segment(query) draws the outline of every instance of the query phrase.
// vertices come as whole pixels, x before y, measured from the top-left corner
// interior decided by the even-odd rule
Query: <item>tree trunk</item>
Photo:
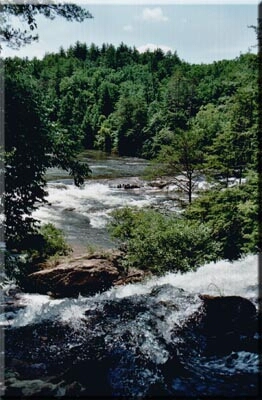
[[[190,205],[192,201],[192,175],[190,172],[188,179],[189,179],[188,184],[188,199]]]

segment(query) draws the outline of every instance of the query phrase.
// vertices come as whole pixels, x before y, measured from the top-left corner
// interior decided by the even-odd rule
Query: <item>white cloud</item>
[[[128,32],[132,32],[134,29],[132,25],[125,25],[123,28],[123,30]]]
[[[157,8],[147,8],[143,9],[141,19],[144,21],[161,22],[165,22],[169,19],[163,13],[162,9],[159,7],[155,7]]]
[[[165,45],[160,45],[149,43],[150,44],[143,45],[137,48],[137,50],[141,53],[146,52],[148,50],[152,52],[158,49],[164,50],[162,51],[165,53],[167,53],[169,51],[173,52],[172,48],[169,47]]]

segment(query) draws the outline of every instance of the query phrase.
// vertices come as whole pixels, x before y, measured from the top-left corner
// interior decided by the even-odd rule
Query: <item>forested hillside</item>
[[[176,151],[176,142],[181,139],[194,142],[194,149],[200,152],[197,158],[202,162],[202,156],[208,153],[205,162],[225,175],[234,173],[241,177],[247,167],[254,163],[257,115],[256,107],[257,91],[257,57],[253,54],[245,54],[234,60],[215,62],[209,65],[191,65],[179,59],[179,55],[169,53],[165,54],[160,50],[140,54],[135,48],[130,48],[123,44],[118,47],[104,44],[101,49],[93,44],[89,47],[85,44],[78,43],[66,50],[61,48],[59,54],[47,54],[43,60],[33,59],[32,61],[16,58],[6,60],[6,74],[14,80],[21,78],[26,82],[35,82],[35,88],[43,97],[43,107],[48,118],[62,130],[66,130],[69,139],[79,142],[80,146],[89,149],[97,149],[124,155],[154,158],[160,153],[162,146],[172,146]]]

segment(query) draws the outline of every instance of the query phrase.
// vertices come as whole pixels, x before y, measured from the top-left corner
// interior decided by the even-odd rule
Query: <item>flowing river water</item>
[[[250,333],[245,326],[237,333],[218,334],[222,320],[220,314],[214,315],[213,323],[215,330],[212,334],[204,329],[206,321],[202,319],[203,301],[199,295],[236,296],[249,300],[254,309],[258,309],[258,277],[257,256],[249,255],[243,259],[232,263],[225,261],[204,265],[196,271],[184,274],[168,273],[160,278],[153,277],[145,282],[112,288],[105,292],[88,297],[53,299],[48,296],[17,292],[12,285],[4,289],[7,302],[16,297],[17,307],[0,315],[0,322],[5,329],[6,343],[7,389],[8,395],[73,397],[106,396],[144,397],[148,396],[197,397],[201,396],[252,397],[259,395],[259,359],[257,342],[259,338],[256,328]],[[112,210],[125,205],[160,207],[179,210],[177,196],[172,187],[160,190],[143,183],[141,188],[125,190],[119,187],[120,183],[137,183],[145,165],[146,161],[133,159],[118,159],[94,160],[90,159],[89,163],[94,172],[95,178],[86,182],[83,188],[75,188],[70,179],[56,170],[50,171],[48,188],[50,204],[40,208],[35,214],[42,222],[51,222],[63,229],[70,243],[78,246],[96,245],[110,247],[114,245],[107,233],[106,226]],[[248,314],[243,317],[251,326],[253,319]]]
[[[102,159],[86,159],[92,171],[92,179],[87,180],[83,186],[79,188],[74,185],[72,180],[56,169],[49,170],[47,177],[49,181],[48,186],[48,199],[49,204],[38,209],[33,216],[43,222],[51,222],[63,230],[69,243],[75,246],[86,247],[91,245],[106,247],[111,247],[115,245],[110,238],[107,232],[106,225],[110,217],[111,211],[124,206],[133,206],[142,207],[147,206],[165,208],[171,210],[178,210],[177,196],[173,190],[174,186],[169,186],[162,190],[151,186],[139,178],[148,164],[145,160],[130,158],[112,158]],[[126,185],[139,186],[138,188],[130,189],[125,189],[121,186]]]

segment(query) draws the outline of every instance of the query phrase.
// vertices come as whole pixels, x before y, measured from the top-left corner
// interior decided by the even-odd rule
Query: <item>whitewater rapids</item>
[[[51,299],[48,295],[43,295],[22,293],[19,297],[19,304],[27,306],[14,315],[9,315],[9,324],[11,323],[15,326],[22,326],[37,323],[43,320],[55,320],[66,321],[73,324],[81,323],[81,319],[87,307],[95,307],[98,302],[103,300],[127,298],[132,296],[145,295],[149,294],[154,287],[168,284],[176,288],[180,288],[194,295],[202,294],[206,294],[218,296],[240,296],[246,298],[251,301],[257,306],[258,302],[258,259],[256,255],[250,255],[242,259],[231,263],[223,260],[216,263],[211,263],[204,265],[195,271],[184,273],[168,273],[161,277],[154,277],[142,283],[130,284],[118,287],[114,287],[103,293],[90,297],[86,297],[80,296],[76,299]],[[196,300],[196,302],[191,304],[185,309],[184,318],[193,313],[201,302]],[[6,324],[3,313],[2,318],[1,324]]]

